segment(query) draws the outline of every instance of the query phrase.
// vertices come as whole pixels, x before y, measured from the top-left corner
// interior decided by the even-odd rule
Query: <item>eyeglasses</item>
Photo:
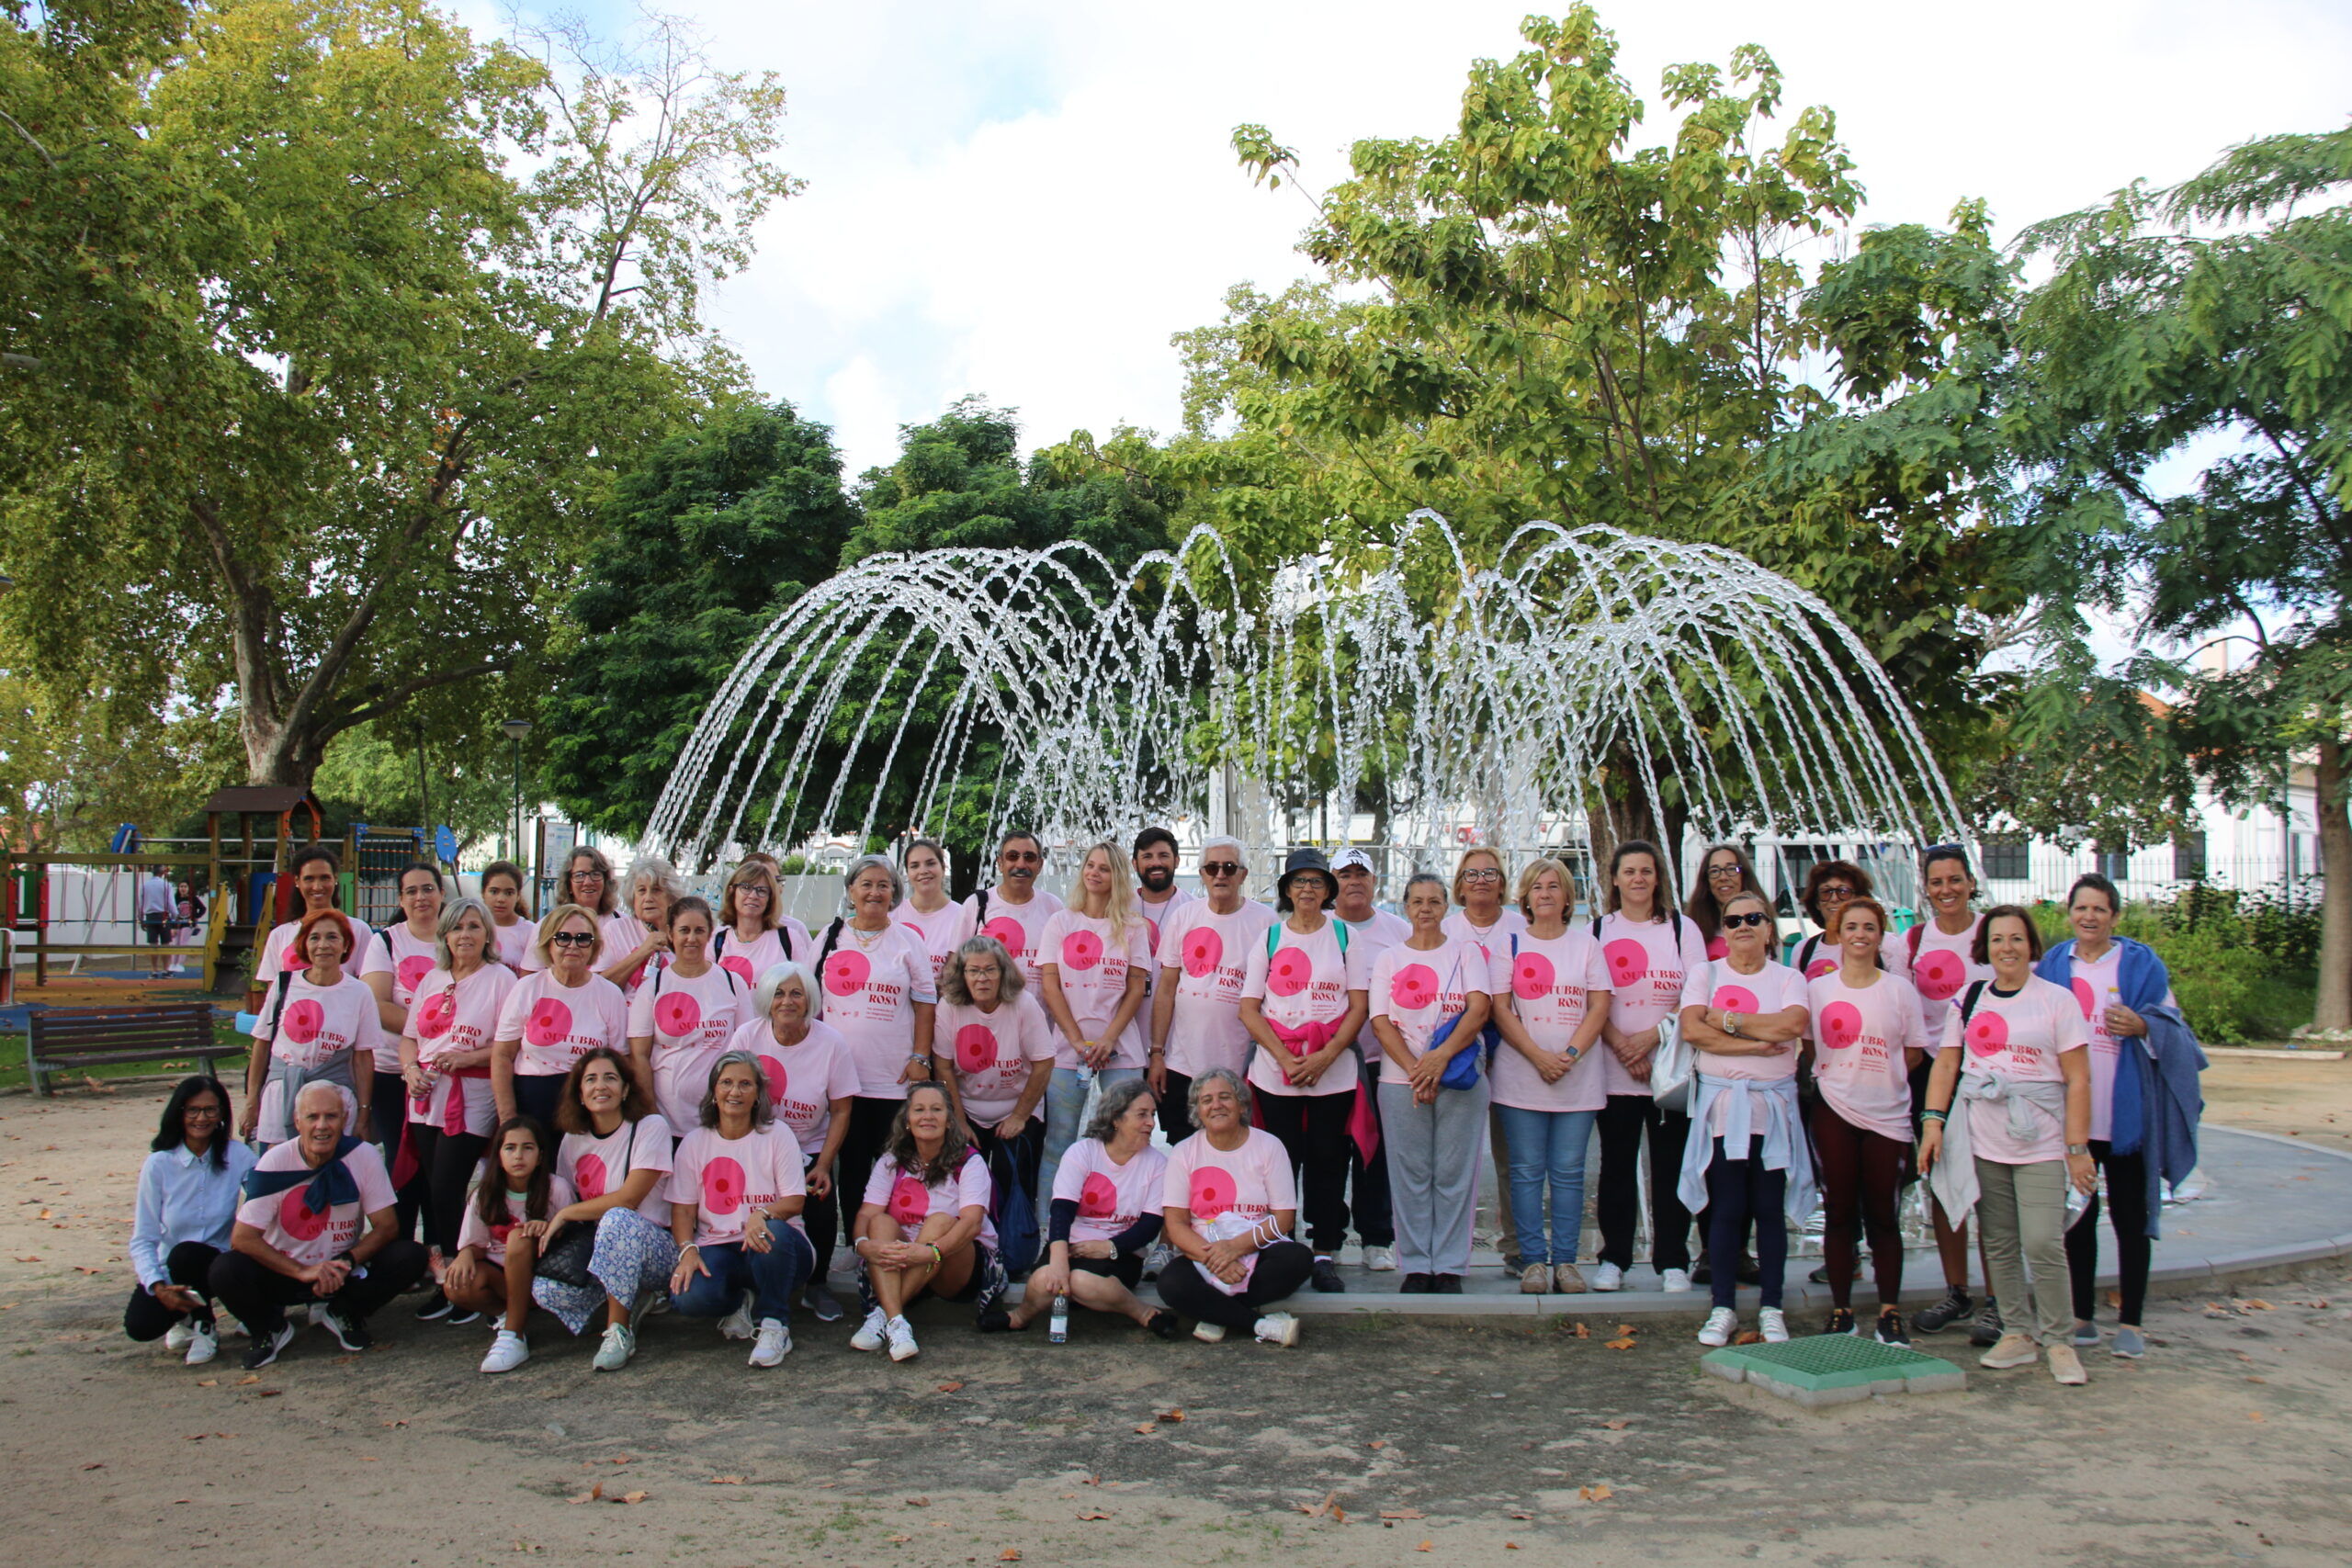
[[[1706,875],[1711,879],[1728,877],[1738,878],[1741,874],[1742,869],[1736,863],[1712,866],[1707,869]]]
[[[584,881],[600,883],[605,880],[604,874],[594,870],[582,870],[571,873],[571,879],[575,882]]]
[[[1854,888],[1848,885],[1837,884],[1829,884],[1823,886],[1816,891],[1816,897],[1822,900],[1838,899],[1841,900],[1853,898],[1856,895]]]
[[[1241,863],[1231,862],[1202,863],[1200,871],[1203,875],[1216,877],[1226,877],[1240,874],[1243,869]]]
[[[1463,880],[1466,883],[1482,883],[1499,882],[1502,878],[1502,874],[1499,871],[1491,869],[1477,869],[1463,873]]]
[[[556,932],[548,939],[552,944],[568,947],[594,945],[598,939],[596,933]]]
[[[1724,915],[1720,922],[1726,931],[1764,925],[1770,918],[1760,910],[1745,914]]]
[[[185,1120],[218,1120],[224,1114],[218,1105],[191,1105],[184,1108],[183,1115]]]

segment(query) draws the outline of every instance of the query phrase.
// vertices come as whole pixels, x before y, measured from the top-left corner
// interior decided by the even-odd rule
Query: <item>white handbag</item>
[[[1687,1114],[1695,1074],[1695,1050],[1683,1036],[1677,1016],[1670,1014],[1657,1024],[1658,1043],[1652,1056],[1649,1086],[1654,1100],[1660,1110]]]

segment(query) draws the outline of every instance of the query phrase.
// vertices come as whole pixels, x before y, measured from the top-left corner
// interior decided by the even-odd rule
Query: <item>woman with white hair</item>
[[[640,1089],[673,1128],[692,1127],[697,1118],[711,1066],[744,1021],[753,1016],[752,987],[709,960],[709,945],[717,919],[707,901],[690,895],[678,900],[669,911],[668,952],[630,999],[628,1031],[632,1066]]]
[[[814,1262],[800,1216],[805,1201],[802,1157],[791,1132],[775,1121],[762,1067],[751,1055],[729,1051],[715,1064],[698,1126],[679,1145],[668,1182],[673,1235],[681,1250],[670,1281],[673,1307],[683,1317],[721,1317],[720,1330],[728,1338],[755,1337],[750,1365],[763,1368],[777,1366],[792,1348],[787,1323],[790,1303]]]
[[[843,1311],[826,1284],[838,1236],[841,1207],[835,1174],[851,1123],[852,1107],[859,1081],[853,1048],[841,1033],[822,1020],[824,992],[803,965],[788,963],[774,966],[763,976],[745,1010],[745,1021],[727,1043],[728,1051],[751,1055],[758,1062],[776,1120],[792,1133],[803,1155],[807,1195],[800,1220],[815,1256],[808,1300],[820,1322],[838,1321]]]
[[[974,936],[956,953],[941,976],[941,998],[937,1017],[938,1057],[952,1077],[971,1142],[986,1160],[1007,1159],[1027,1191],[1036,1195],[1046,1133],[1042,1109],[1056,1060],[1055,1036],[1017,964],[1004,946],[991,936]]]
[[[1189,1114],[1199,1130],[1170,1152],[1160,1195],[1165,1234],[1178,1258],[1162,1269],[1157,1286],[1170,1309],[1196,1320],[1195,1337],[1205,1342],[1220,1342],[1231,1328],[1250,1331],[1262,1342],[1290,1347],[1299,1339],[1299,1323],[1293,1314],[1267,1310],[1306,1283],[1313,1271],[1313,1254],[1290,1235],[1296,1218],[1296,1183],[1288,1152],[1279,1138],[1250,1123],[1250,1093],[1240,1074],[1221,1066],[1207,1069],[1192,1079]]]
[[[665,963],[673,942],[668,929],[674,906],[687,895],[685,886],[669,862],[661,856],[647,854],[634,859],[622,879],[618,909],[599,924],[605,942],[602,974],[633,998],[653,969]]]
[[[423,1211],[436,1278],[457,1253],[468,1187],[488,1146],[495,1112],[489,1066],[498,1017],[517,976],[496,958],[494,917],[484,901],[467,896],[447,905],[438,923],[433,968],[415,984],[406,1031],[400,1043],[409,1142],[424,1184]],[[428,1321],[447,1314],[450,1305],[437,1287],[416,1315]]]
[[[544,1126],[552,1125],[563,1079],[581,1055],[596,1046],[608,1047],[628,1061],[628,1003],[617,986],[594,971],[603,941],[594,915],[583,906],[564,903],[542,919],[533,951],[539,967],[525,975],[508,993],[492,1042],[492,1083],[500,1122],[526,1113]]]
[[[1085,851],[1068,904],[1046,921],[1039,940],[1040,1001],[1061,1038],[1047,1093],[1045,1142],[1039,1178],[1050,1190],[1064,1152],[1077,1139],[1091,1084],[1097,1077],[1105,1087],[1142,1078],[1148,1055],[1139,1015],[1147,996],[1151,951],[1148,927],[1136,902],[1130,865],[1121,846],[1106,839]]]
[[[1010,1313],[994,1308],[978,1321],[982,1332],[1021,1331],[1061,1298],[1087,1308],[1126,1317],[1164,1339],[1176,1339],[1180,1331],[1175,1314],[1146,1305],[1132,1293],[1141,1277],[1145,1254],[1160,1235],[1166,1156],[1150,1145],[1157,1105],[1147,1084],[1132,1079],[1105,1089],[1084,1135],[1067,1151],[1051,1197],[1047,1259],[1030,1274],[1023,1301]]]

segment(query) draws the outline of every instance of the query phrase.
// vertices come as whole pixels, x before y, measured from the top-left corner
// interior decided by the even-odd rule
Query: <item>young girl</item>
[[[526,876],[521,868],[509,861],[493,862],[482,874],[480,895],[493,915],[496,953],[499,961],[518,973],[524,968],[536,935],[536,920],[525,894]]]
[[[444,1275],[443,1289],[451,1302],[463,1310],[503,1314],[503,1324],[480,1368],[486,1374],[516,1369],[528,1359],[528,1346],[522,1330],[532,1303],[532,1280],[548,1220],[573,1201],[570,1185],[553,1172],[547,1135],[536,1121],[518,1115],[503,1122],[494,1136],[495,1168],[486,1173],[460,1224],[458,1255]]]

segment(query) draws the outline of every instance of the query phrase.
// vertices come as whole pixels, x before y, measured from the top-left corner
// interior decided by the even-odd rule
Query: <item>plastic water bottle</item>
[[[1067,1343],[1069,1319],[1067,1295],[1057,1292],[1052,1306],[1049,1320],[1048,1338],[1050,1343],[1058,1344]]]

